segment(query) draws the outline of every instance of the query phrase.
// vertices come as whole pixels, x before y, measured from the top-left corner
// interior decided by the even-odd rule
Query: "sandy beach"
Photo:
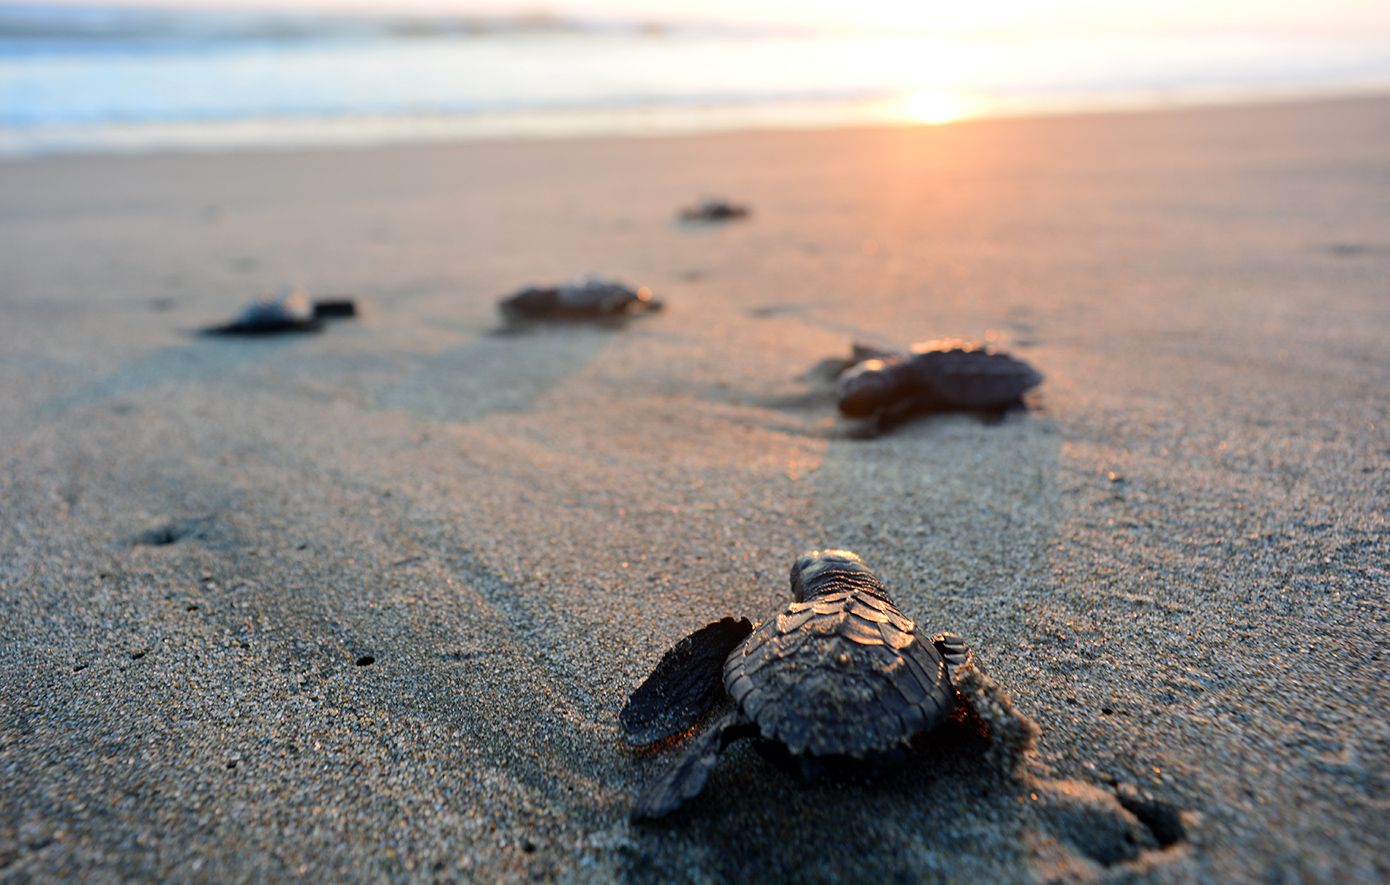
[[[50,158],[0,163],[0,807],[0,882],[249,881],[865,882],[1380,882],[1390,879],[1390,200],[1390,98],[972,123],[935,127],[310,151]],[[857,550],[925,631],[957,631],[1042,734],[1017,771],[1002,770],[979,739],[920,740],[901,774],[800,785],[744,743],[731,747],[702,795],[659,825],[629,825],[631,802],[675,750],[631,751],[616,727],[622,702],[678,638],[726,614],[760,619],[787,598],[787,568],[803,549]],[[994,422],[957,414],[919,421],[875,440],[858,439],[816,366],[860,341],[897,347],[944,336],[992,340],[1047,376],[1026,410]],[[667,309],[618,329],[573,326],[499,335],[498,298],[588,271],[650,287]],[[315,334],[251,340],[197,336],[273,285],[357,298],[363,314]],[[753,217],[721,226],[679,225],[676,210],[705,194],[748,201]],[[1182,825],[1166,839],[1132,812],[1135,796]]]

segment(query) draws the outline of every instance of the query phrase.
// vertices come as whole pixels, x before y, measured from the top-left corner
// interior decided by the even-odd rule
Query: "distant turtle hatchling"
[[[1023,394],[1042,382],[1043,376],[1029,364],[1003,353],[956,339],[945,339],[913,345],[910,354],[899,354],[855,344],[852,358],[838,377],[838,407],[845,416],[868,419],[874,432],[883,432],[919,416],[946,411],[998,412],[1021,405]]]
[[[659,311],[663,303],[654,299],[648,287],[631,288],[615,280],[595,275],[581,275],[559,286],[525,288],[499,302],[499,309],[508,322],[515,324],[550,321],[618,321],[634,315]]]
[[[1031,741],[1032,727],[977,669],[973,655],[960,637],[945,632],[928,641],[893,603],[885,586],[857,555],[846,550],[809,551],[797,559],[790,572],[793,601],[755,628],[745,619],[724,618],[688,636],[667,653],[647,680],[634,692],[618,717],[628,742],[636,747],[651,744],[687,731],[720,702],[728,700],[727,711],[694,740],[640,795],[632,812],[633,820],[659,819],[699,793],[726,745],[741,737],[759,737],[810,780],[823,769],[850,761],[876,771],[904,762],[908,740],[949,720],[959,698],[953,682],[967,670],[986,710],[973,698],[966,703],[990,722],[1000,721],[1003,732],[1022,729],[1020,742]]]
[[[321,330],[324,319],[350,317],[357,315],[355,302],[351,298],[339,297],[311,301],[305,293],[293,287],[285,287],[278,289],[268,289],[258,299],[247,306],[235,321],[203,330],[208,335],[256,336],[292,332],[312,332]]]
[[[680,220],[688,222],[721,222],[746,218],[752,213],[749,206],[717,198],[706,199],[695,205],[683,208],[679,214]]]

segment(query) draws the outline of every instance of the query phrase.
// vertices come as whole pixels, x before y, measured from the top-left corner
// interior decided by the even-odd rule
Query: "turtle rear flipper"
[[[726,617],[686,637],[665,654],[651,675],[634,691],[619,716],[627,742],[634,746],[642,746],[671,737],[692,727],[724,697],[723,666],[726,658],[753,630],[747,618],[736,620]]]
[[[631,816],[632,821],[653,820],[673,812],[700,792],[718,761],[723,748],[734,740],[755,735],[758,730],[756,725],[738,710],[731,710],[693,741],[687,749],[651,783],[646,787],[636,801]]]

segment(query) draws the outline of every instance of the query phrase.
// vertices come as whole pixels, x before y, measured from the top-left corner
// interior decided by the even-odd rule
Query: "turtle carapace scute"
[[[634,820],[654,819],[672,812],[700,791],[727,743],[742,737],[759,737],[809,773],[825,762],[848,759],[872,766],[899,760],[907,741],[946,722],[956,705],[950,672],[971,656],[968,647],[952,633],[928,639],[893,602],[885,586],[859,556],[846,550],[809,551],[798,558],[789,572],[793,599],[755,627],[728,617],[690,635],[671,650],[629,700],[618,718],[629,744],[644,745],[681,733],[724,701],[725,711],[687,747],[640,795],[631,814]]]

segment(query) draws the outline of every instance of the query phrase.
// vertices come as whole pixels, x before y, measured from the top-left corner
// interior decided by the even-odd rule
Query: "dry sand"
[[[1390,498],[1390,99],[959,125],[937,128],[281,153],[45,159],[0,166],[0,881],[176,881],[1384,881],[1390,874],[1390,651],[1387,503]],[[1002,774],[978,739],[923,740],[903,774],[880,781],[797,784],[744,744],[731,749],[702,796],[667,824],[635,829],[625,821],[633,797],[670,755],[629,751],[615,730],[622,701],[672,642],[723,614],[761,616],[786,597],[785,570],[803,548],[851,547],[882,571],[901,606],[928,630],[955,629],[1043,732],[1017,773]],[[919,422],[877,441],[853,440],[812,368],[858,339],[884,344],[987,333],[1047,374],[1032,411],[994,424],[958,415]],[[575,328],[497,336],[496,298],[588,270],[651,286],[669,309],[618,331]],[[365,315],[311,336],[249,341],[196,337],[270,285],[357,295]],[[701,229],[675,224],[675,210],[704,193],[751,201],[751,221]],[[1115,797],[1170,811],[1184,835],[1165,848]],[[167,528],[175,544],[140,543]]]

